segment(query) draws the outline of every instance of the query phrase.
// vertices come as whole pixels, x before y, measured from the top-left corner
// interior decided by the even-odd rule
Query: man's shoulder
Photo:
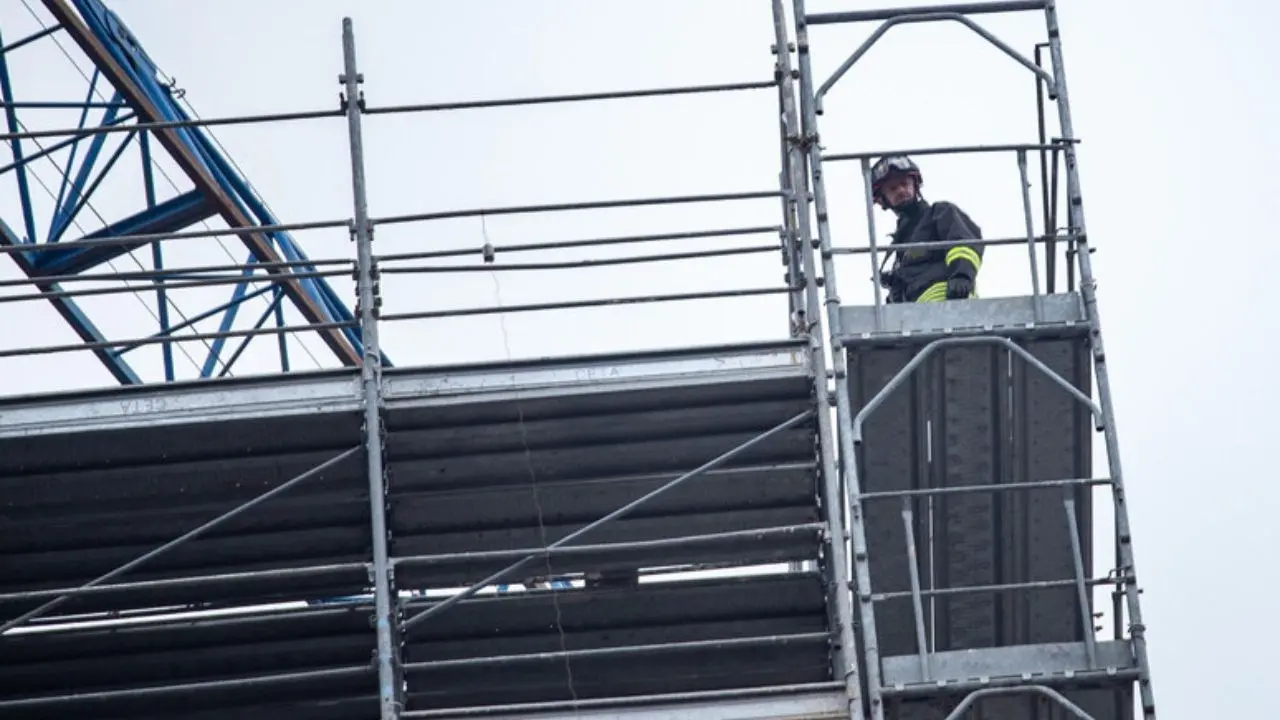
[[[957,219],[972,224],[973,220],[971,216],[957,204],[951,201],[946,200],[942,200],[931,203],[930,208],[930,216],[934,221],[943,218]]]
[[[934,212],[956,212],[963,213],[964,211],[954,202],[946,200],[938,200],[930,203],[930,209]]]

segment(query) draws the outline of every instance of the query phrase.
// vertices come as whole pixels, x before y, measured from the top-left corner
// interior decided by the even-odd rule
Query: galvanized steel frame
[[[1100,402],[1080,397],[1101,418],[1115,495],[1119,564],[1125,573],[1131,642],[1147,720],[1155,719],[1127,514],[1124,502],[1115,415],[1106,370],[1079,183],[1058,24],[1054,0],[806,15],[804,0],[792,0],[795,44],[787,33],[787,15],[782,0],[772,0],[776,78],[772,82],[449,104],[366,108],[356,59],[354,30],[349,18],[343,20],[342,115],[346,118],[352,169],[353,221],[323,221],[279,228],[347,225],[355,245],[356,313],[361,340],[359,408],[363,415],[363,444],[78,589],[20,594],[22,597],[54,597],[38,609],[0,627],[0,632],[37,616],[78,593],[109,592],[104,583],[176,545],[320,472],[361,449],[366,455],[373,556],[367,564],[374,590],[375,657],[382,719],[435,716],[434,712],[405,712],[404,666],[399,652],[399,633],[509,575],[534,556],[525,551],[511,551],[521,559],[468,590],[403,621],[396,595],[395,564],[418,562],[427,564],[443,557],[392,558],[388,549],[384,403],[390,391],[385,383],[378,327],[381,321],[482,312],[483,308],[452,313],[381,313],[378,257],[373,251],[375,225],[485,214],[545,212],[577,208],[697,202],[711,199],[781,199],[783,220],[779,228],[749,228],[741,231],[779,231],[788,273],[787,287],[744,291],[622,299],[621,302],[654,302],[738,294],[788,293],[793,335],[806,341],[816,407],[738,446],[544,549],[532,552],[593,552],[606,546],[569,546],[570,541],[617,518],[675,485],[711,469],[776,432],[816,418],[826,560],[821,566],[829,590],[834,673],[843,692],[842,710],[852,720],[884,720],[880,666],[863,526],[864,503],[892,495],[860,493],[855,464],[861,420],[875,403],[853,416],[844,356],[848,338],[843,328],[834,257],[845,250],[832,246],[821,163],[858,158],[867,173],[870,154],[824,156],[819,151],[817,119],[821,97],[891,24],[943,19],[958,20],[1015,57],[1017,53],[988,35],[964,16],[984,12],[1043,9],[1049,30],[1052,74],[1018,55],[1019,60],[1050,85],[1066,140],[1052,144],[924,149],[915,153],[1015,151],[1025,186],[1027,151],[1064,156],[1071,242],[1076,246]],[[776,87],[779,101],[780,159],[779,191],[428,213],[396,217],[370,218],[364,180],[362,114],[447,110]],[[815,87],[809,52],[808,26],[838,22],[884,20],[885,24],[820,88]],[[927,354],[943,344],[1002,342],[1026,358],[1030,357],[1011,341],[987,337],[934,341],[893,382],[899,382]],[[1034,274],[1037,243],[1052,243],[1055,237],[1035,237],[1026,193],[1027,237],[984,241],[983,244],[1027,243]],[[146,123],[135,128],[270,121],[273,116],[195,122]],[[855,621],[872,634],[861,656],[854,635]],[[503,308],[503,312],[583,306],[586,302]],[[869,250],[874,268],[877,250],[868,195]],[[1085,578],[1077,549],[1077,573],[1073,581],[1081,591],[1092,581]],[[289,117],[334,117],[334,112],[296,113]],[[318,569],[264,572],[278,576],[299,575]],[[0,140],[57,132],[0,134]],[[965,703],[996,691],[978,688]],[[600,243],[638,241],[646,238],[613,238]],[[706,538],[678,538],[663,542],[696,542]],[[925,593],[917,587],[911,593],[918,604]],[[202,233],[170,234],[163,237],[200,237]],[[112,244],[137,241],[139,238],[113,238]],[[1086,479],[1069,481],[1072,485],[1099,482]],[[1059,377],[1053,376],[1078,396],[1081,394]],[[643,543],[614,544],[607,547],[641,546]],[[820,307],[826,305],[825,332]],[[185,581],[153,581],[152,585]]]
[[[804,0],[792,0],[799,56],[800,120],[810,177],[818,228],[816,243],[823,255],[829,332],[836,357],[836,404],[843,476],[847,488],[854,572],[862,627],[866,636],[862,670],[871,720],[884,720],[884,697],[891,693],[880,680],[881,658],[877,650],[874,604],[878,598],[871,588],[864,521],[865,501],[908,494],[876,493],[874,498],[860,492],[855,461],[862,420],[892,388],[901,383],[930,354],[944,344],[1000,343],[1018,354],[1090,407],[1104,435],[1111,476],[1104,481],[1085,479],[1058,481],[1064,486],[1105,484],[1111,486],[1116,524],[1118,585],[1127,600],[1129,638],[1136,672],[1115,672],[1117,680],[1137,679],[1145,720],[1155,720],[1155,709],[1115,424],[1115,414],[1107,369],[1084,216],[1059,24],[1055,0],[1008,1],[816,14],[806,14]],[[1063,138],[1046,146],[1041,112],[1041,144],[938,148],[829,155],[825,160],[861,160],[872,275],[878,275],[876,236],[870,177],[870,158],[893,153],[935,154],[1014,151],[1023,185],[1022,199],[1033,288],[1034,320],[1044,319],[1035,247],[1046,241],[1052,254],[1054,237],[1035,237],[1028,190],[1026,153],[1030,151],[1052,152],[1055,162],[1061,153],[1066,171],[1069,255],[1079,262],[1080,287],[1099,396],[1097,404],[1009,339],[983,334],[932,339],[855,418],[852,412],[843,350],[852,337],[842,327],[833,256],[839,252],[831,243],[817,119],[825,95],[892,25],[942,20],[959,21],[1037,75],[1037,89],[1047,86],[1049,98],[1055,102]],[[1044,11],[1052,73],[1039,65],[1039,44],[1034,63],[968,19],[969,14]],[[823,84],[816,86],[809,60],[809,25],[881,21],[880,25]],[[1087,669],[1094,670],[1096,650],[1085,600],[1088,586],[1114,580],[1087,580],[1081,558],[1073,500],[1067,494],[1063,505],[1072,533],[1076,571],[1074,580],[1085,614]],[[957,717],[981,696],[1035,691],[1057,700],[1078,717],[1089,717],[1052,690],[1029,681],[1031,689],[983,687],[979,682],[949,717]],[[911,595],[915,605],[922,677],[929,679],[929,652],[925,649],[920,607],[923,594],[913,565]],[[882,323],[883,304],[879,284],[875,284],[874,334],[893,334]],[[904,511],[908,542],[912,538],[909,506]],[[977,245],[1008,244],[1005,240],[973,242]],[[1018,488],[984,486],[976,489],[1013,490]],[[984,592],[992,588],[968,588],[972,592]],[[933,489],[911,494],[938,494]],[[1117,606],[1117,640],[1120,632]]]

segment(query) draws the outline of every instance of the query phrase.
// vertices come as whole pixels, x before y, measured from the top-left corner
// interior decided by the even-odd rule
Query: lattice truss
[[[353,365],[360,353],[360,335],[347,304],[352,295],[350,260],[310,260],[292,233],[281,229],[235,234],[232,229],[279,226],[280,222],[209,127],[183,125],[200,117],[178,83],[150,60],[119,17],[97,0],[18,0],[0,13],[0,99],[4,104],[6,157],[0,160],[0,250],[10,258],[0,264],[0,297],[17,330],[0,349],[0,355],[30,355],[36,364],[56,363],[60,375],[100,377],[102,367],[120,384],[236,374],[237,368],[269,371]],[[345,222],[333,221],[306,231],[347,237]],[[85,349],[77,354],[31,354],[31,346]],[[317,323],[318,330],[299,332],[271,330]],[[271,274],[292,276],[282,281],[267,281]],[[342,113],[336,94],[332,116]]]

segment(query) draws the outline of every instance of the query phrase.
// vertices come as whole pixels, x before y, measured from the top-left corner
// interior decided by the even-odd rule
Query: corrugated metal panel
[[[825,627],[826,606],[820,577],[808,574],[642,585],[638,591],[540,592],[468,601],[449,611],[438,623],[430,621],[410,630],[406,639],[406,660],[410,663],[430,663],[461,658],[482,658],[584,649],[643,647],[649,652],[569,659],[554,656],[514,662],[482,662],[473,665],[411,668],[408,674],[413,709],[553,701],[817,682],[831,680]],[[662,648],[670,643],[713,640],[728,641],[803,635],[792,642],[677,650]]]
[[[669,361],[674,372],[663,385],[631,368],[540,372],[536,383],[518,380],[516,393],[490,376],[450,378],[455,386],[476,388],[472,402],[462,403],[451,391],[409,398],[403,383],[388,401],[389,492],[394,555],[452,555],[447,561],[397,567],[401,587],[428,588],[472,583],[510,564],[514,557],[481,560],[469,555],[535,548],[553,542],[813,407],[812,381],[802,350]],[[716,690],[830,680],[827,610],[818,575],[704,583],[642,584],[639,589],[578,589],[467,601],[407,632],[411,710]],[[535,561],[521,576],[688,564],[744,564],[818,559],[815,422],[773,436],[718,468],[594,531],[574,544],[645,542],[692,536],[722,536],[715,540],[677,548],[661,545]],[[616,655],[570,659],[528,655],[566,650],[616,650]],[[560,378],[590,376],[590,384],[570,388]],[[752,533],[805,525],[801,532]],[[682,649],[669,643],[703,643]]]
[[[312,713],[328,702],[376,694],[376,678],[368,662],[373,646],[366,610],[296,610],[244,618],[234,617],[160,621],[138,626],[119,626],[108,629],[75,628],[5,637],[0,654],[0,714],[6,718],[89,717],[106,719],[185,715],[185,708],[222,709],[224,716],[236,707],[304,701]],[[324,671],[321,677],[293,677],[289,674]]]
[[[396,568],[400,588],[439,587],[478,580],[513,559],[477,559],[472,553],[527,549],[563,536],[812,407],[812,379],[802,343],[498,366],[390,372],[386,405],[389,518],[394,556],[451,554],[451,558]],[[348,373],[278,379],[204,383],[0,402],[0,597],[0,620],[11,619],[51,598],[31,592],[75,587],[142,555],[362,442],[358,389]],[[191,717],[189,706],[213,717],[347,717],[377,710],[370,608],[360,604],[339,609],[237,610],[248,615],[192,620],[144,618],[144,626],[58,628],[50,617],[33,622],[39,631],[0,637],[0,713],[6,717]],[[639,589],[560,592],[574,648],[781,637],[789,642],[669,651],[649,670],[638,659],[575,661],[583,695],[724,688],[830,680],[825,602],[817,575],[704,585],[646,584]],[[181,584],[140,586],[81,596],[52,611],[52,616],[184,604],[228,609],[266,600],[309,600],[366,592],[369,545],[368,483],[359,451],[324,472],[116,579],[123,584],[181,578]],[[584,539],[584,544],[722,534],[710,542],[678,548],[663,543],[556,561],[564,571],[690,563],[755,563],[817,558],[818,546],[813,422],[780,434]],[[534,594],[467,601],[409,633],[408,660],[424,662],[560,649],[545,597]],[[413,673],[417,701],[432,707],[559,698],[564,662],[494,668],[419,666]],[[516,673],[501,697],[493,694],[491,672]],[[277,572],[233,581],[210,573]],[[304,577],[278,571],[338,564]],[[497,622],[484,613],[493,606],[508,609]],[[536,480],[544,535],[532,500]]]
[[[131,456],[126,460],[69,467],[55,454],[27,474],[5,473],[0,479],[0,503],[4,517],[0,541],[0,594],[77,586],[110,571],[280,485],[359,442],[357,417],[347,422],[348,446],[320,452],[310,448],[327,440],[321,428],[337,418],[317,424],[317,435],[301,447],[290,443],[290,434],[265,435],[254,448],[246,437],[238,452],[232,439],[247,429],[215,425],[187,427],[187,447],[203,446],[212,456],[197,452],[178,454],[159,440],[152,445],[116,445],[116,457]],[[119,580],[132,582],[365,561],[369,539],[367,487],[359,454],[131,571]],[[87,596],[62,604],[54,613],[79,613],[185,603],[220,604],[359,592],[368,583],[365,571],[345,569],[302,578],[257,578],[242,582],[208,582],[180,587],[134,589]],[[0,618],[10,619],[50,599],[0,601]],[[85,445],[107,444],[107,439],[92,435],[77,440],[67,454],[82,453]]]
[[[1090,477],[1092,428],[1089,409],[1003,346],[987,344],[941,346],[866,419],[858,461],[859,480],[864,493],[1067,480]],[[922,590],[1074,580],[1075,569],[1061,487],[1028,491],[959,493],[912,497],[910,507]],[[1091,369],[1086,327],[1077,322],[1077,298],[1065,295],[1045,298],[1045,315],[1035,324],[1030,298],[947,303],[943,315],[929,315],[917,306],[887,306],[878,332],[871,308],[845,308],[852,404],[855,414],[933,338],[994,333],[1008,336],[1084,393],[1090,394]],[[923,598],[926,639],[931,651],[940,652],[1084,640],[1084,630],[1074,585],[1026,591],[953,594]],[[905,593],[911,588],[901,499],[868,499],[865,520],[873,593]],[[878,648],[887,665],[918,665],[915,617],[911,597],[886,598],[876,603]],[[1055,718],[1048,703],[1016,698],[987,701],[984,712],[1031,718]],[[893,717],[908,720],[943,719],[960,696],[933,703],[916,701],[896,709]],[[1091,567],[1092,522],[1087,489],[1074,488],[1086,569]],[[1100,699],[1078,694],[1069,696],[1094,707],[1100,720],[1117,717],[1113,692],[1104,690]]]

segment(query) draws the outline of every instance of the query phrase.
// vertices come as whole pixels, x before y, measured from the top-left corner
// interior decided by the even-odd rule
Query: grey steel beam
[[[228,511],[171,541],[80,586],[0,626],[0,635],[59,606],[87,589],[95,587],[127,572],[176,547],[213,529],[321,473],[361,451],[362,447],[354,447],[300,474],[280,485]]]
[[[460,257],[471,255],[483,258],[516,253],[577,248],[612,246],[641,243],[764,234],[778,234],[783,228],[776,226],[753,226],[631,235],[539,242],[479,245],[468,247],[380,254],[379,259],[381,263],[415,260]]]
[[[381,383],[382,370],[378,325],[378,273],[372,249],[372,229],[368,209],[361,118],[363,76],[358,72],[352,18],[343,17],[342,27],[344,99],[350,148],[354,210],[353,236],[355,241],[359,321],[362,335],[364,356],[361,365],[365,442],[371,523],[372,575],[374,590],[374,625],[377,644],[375,660],[378,669],[380,710],[382,720],[396,720],[403,708],[402,675],[392,601],[393,567],[389,559],[386,507],[386,476],[383,458],[382,392]]]
[[[1086,653],[1082,642],[1074,641],[983,648],[978,650],[967,648],[935,652],[932,657],[933,681],[926,681],[920,674],[916,655],[895,655],[884,658],[885,696],[920,699],[937,696],[940,692],[959,693],[986,687],[1014,687],[1031,683],[1064,690],[1100,687],[1117,679],[1134,677],[1136,673],[1129,644],[1123,641],[1109,641],[1098,644],[1099,669],[1083,670]]]
[[[774,286],[711,291],[599,298],[585,300],[522,304],[502,306],[480,306],[448,310],[387,313],[382,317],[386,322],[445,318],[525,312],[532,312],[612,306],[734,298],[791,293],[793,288],[785,286]]]
[[[828,384],[827,343],[821,324],[818,263],[814,245],[830,246],[816,241],[811,230],[809,210],[809,180],[805,170],[808,157],[819,152],[816,136],[796,105],[795,73],[791,64],[782,0],[773,0],[772,5],[776,44],[778,48],[778,75],[783,87],[780,97],[791,198],[789,210],[795,216],[805,293],[802,334],[809,339],[814,373],[814,396],[819,408],[818,416],[824,522],[828,524],[827,543],[831,556],[826,564],[830,589],[829,603],[835,604],[831,614],[839,642],[834,658],[836,676],[845,682],[849,716],[853,720],[863,720],[862,684],[852,610],[852,598],[842,497],[845,492],[835,457],[836,433],[832,425]],[[796,39],[799,56],[801,107],[807,106],[802,97],[807,93],[805,77],[809,71],[807,41],[801,26]],[[831,256],[824,251],[825,282],[834,282],[834,272],[830,271]],[[821,237],[825,214],[819,203],[817,207]],[[803,12],[802,2],[798,1],[795,10],[799,18]],[[840,347],[832,344],[832,353],[838,357]],[[827,301],[831,300],[831,289],[827,284]],[[838,303],[827,310],[838,312]],[[876,673],[876,668],[868,668],[867,672]]]
[[[491,363],[384,370],[382,380],[384,400],[398,408],[451,404],[466,399],[573,395],[590,386],[592,391],[668,388],[805,377],[810,369],[801,344],[793,340],[773,342],[532,360],[513,363]],[[0,400],[0,440],[12,441],[42,435],[154,427],[192,422],[239,421],[291,415],[312,422],[319,416],[360,411],[360,377],[345,369],[233,380],[193,380],[124,389],[76,391]]]
[[[597,528],[627,514],[688,480],[725,463],[762,442],[801,423],[810,419],[816,414],[820,419],[825,414],[807,410],[776,426],[738,445],[713,459],[574,532],[549,545],[546,549],[528,555],[462,591],[404,621],[400,628],[407,630],[433,616],[474,595],[482,589],[506,579],[536,558],[541,557],[548,551],[562,547]]]
[[[886,686],[883,691],[885,697],[899,699],[934,699],[943,691],[955,693],[994,688],[1019,688],[1031,685],[1046,687],[1077,688],[1092,686],[1097,687],[1137,680],[1140,671],[1136,669],[1118,669],[1108,668],[1094,671],[1078,671],[1070,668],[1062,674],[1052,675],[1032,675],[1028,677],[1018,674],[996,677],[982,677],[945,682],[945,687],[939,687],[939,682],[922,683],[902,686]],[[986,653],[977,653],[978,657]]]
[[[1007,0],[994,2],[964,3],[945,5],[908,7],[862,11],[853,11],[818,13],[805,16],[805,21],[811,25],[838,24],[885,20],[904,15],[937,12],[959,13],[969,15],[1016,12],[1040,10],[1046,6],[1045,0]]]
[[[916,156],[995,153],[1026,151],[1059,151],[1063,141],[1056,140],[1052,143],[1020,143],[981,145],[964,145],[885,149],[869,151],[832,153],[821,155],[824,162],[830,162],[871,159],[886,155],[907,155]]]
[[[645,97],[691,95],[767,89],[776,85],[772,80],[707,85],[610,91],[575,95],[545,96],[499,100],[488,100],[376,107],[367,107],[364,112],[371,115],[380,114],[424,113],[441,111],[608,100]],[[89,129],[68,127],[34,131],[0,132],[0,141],[47,138],[64,138],[64,142],[81,139],[94,135],[150,130],[168,130],[196,127],[210,127],[336,118],[344,115],[342,108],[268,113],[170,121],[142,121],[126,125],[122,123]],[[24,44],[39,38],[32,36],[18,42]],[[45,0],[46,4],[62,3],[67,0]],[[148,111],[143,117],[157,117]],[[62,29],[57,25],[48,30]],[[254,226],[249,229],[265,229]],[[59,6],[50,5],[51,10]]]
[[[423,113],[456,110],[465,110],[504,107],[600,101],[632,98],[706,94],[766,89],[775,86],[774,81],[747,82],[628,90],[587,93],[484,100],[374,107],[367,109],[368,114]]]
[[[374,218],[375,225],[383,225],[476,217],[490,217],[503,215],[552,213],[577,210],[617,209],[621,208],[752,200],[777,198],[782,196],[781,190],[765,190],[670,196],[616,199],[597,201],[569,202],[531,205],[483,207],[394,215]]]
[[[739,346],[703,348],[695,352],[661,350],[635,354],[562,358],[551,362],[538,360],[510,363],[435,367],[427,371],[413,372],[400,369],[386,373],[384,384],[386,400],[396,408],[433,406],[455,403],[461,398],[482,398],[486,401],[509,399],[575,395],[589,387],[592,392],[687,387],[712,384],[760,381],[804,377],[811,369],[800,342],[789,341]]]
[[[913,345],[922,345],[928,340],[978,333],[1013,338],[1084,338],[1088,329],[1080,298],[1075,292],[1042,296],[1042,321],[1036,322],[1034,298],[1027,296],[969,299],[962,302],[928,303],[897,303],[880,306],[846,306],[841,308],[842,344],[872,346],[908,342]]]
[[[21,442],[40,436],[61,435],[73,437],[77,434],[128,429],[144,430],[193,422],[232,422],[287,416],[315,419],[319,416],[356,412],[359,394],[354,377],[346,370],[270,379],[185,381],[156,386],[138,386],[125,391],[60,393],[55,395],[17,399],[0,403],[0,441]]]

